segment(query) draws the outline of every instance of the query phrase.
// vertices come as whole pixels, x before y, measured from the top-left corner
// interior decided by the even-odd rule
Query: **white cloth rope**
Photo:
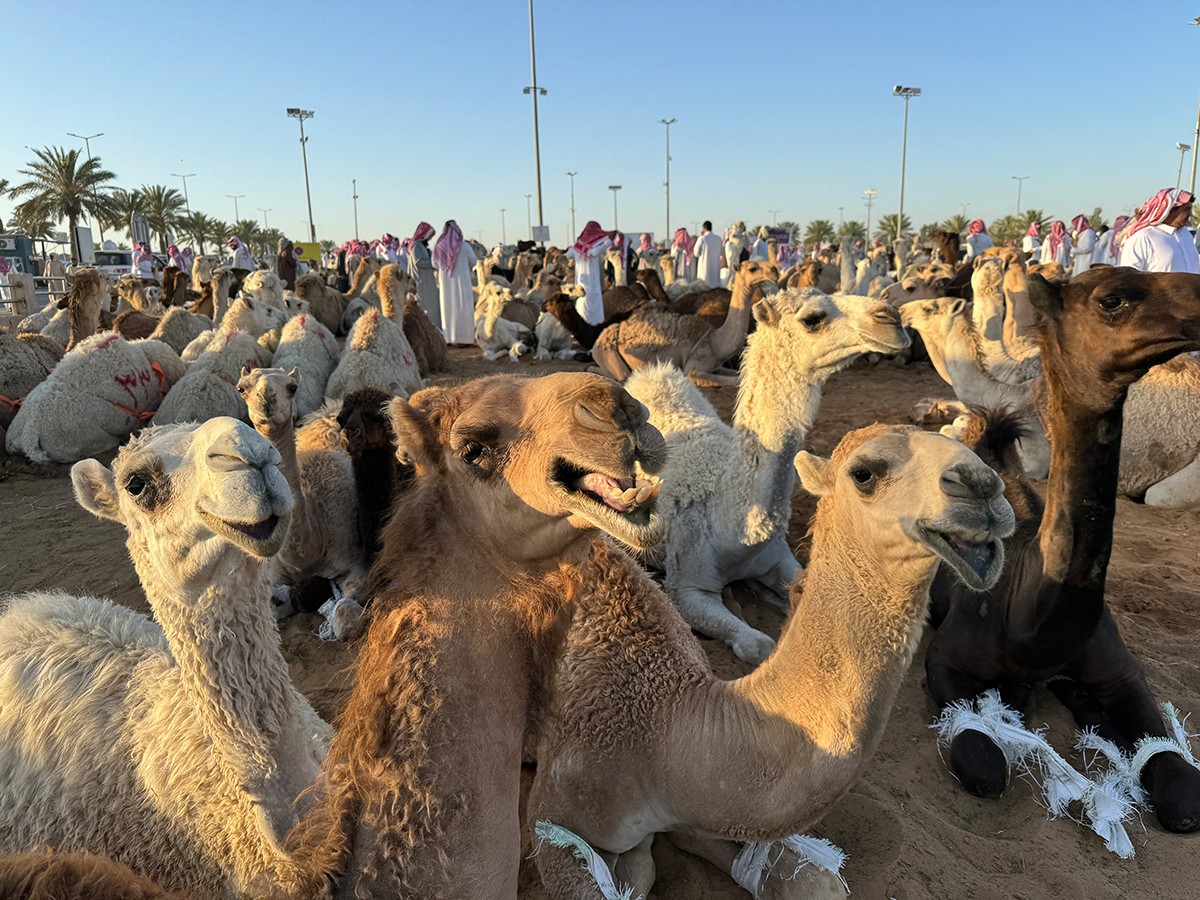
[[[731,875],[738,884],[756,898],[760,898],[763,885],[783,855],[785,847],[797,856],[797,864],[789,879],[794,879],[805,866],[813,865],[824,871],[837,876],[849,894],[849,887],[840,872],[848,855],[830,841],[806,835],[794,835],[778,841],[745,843],[732,864]]]
[[[535,825],[535,835],[542,841],[547,841],[553,846],[570,850],[584,865],[585,869],[593,879],[605,900],[632,900],[632,888],[620,886],[616,883],[605,861],[584,839],[567,829],[545,820],[538,820]]]

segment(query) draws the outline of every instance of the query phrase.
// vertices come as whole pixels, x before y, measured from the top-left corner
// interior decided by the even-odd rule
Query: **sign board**
[[[151,241],[151,233],[148,221],[145,215],[141,213],[135,213],[131,216],[130,225],[130,232],[133,241],[145,243],[149,245]]]
[[[301,253],[299,258],[313,268],[319,268],[321,264],[321,252],[319,243],[311,242],[294,242],[294,247],[300,249]]]
[[[91,228],[87,226],[77,226],[75,230],[76,232],[76,240],[79,256],[79,264],[88,266],[95,264],[95,250]]]
[[[546,242],[550,241],[550,231],[549,226],[540,225],[538,226],[533,226],[531,230],[532,236],[532,240],[539,242]]]

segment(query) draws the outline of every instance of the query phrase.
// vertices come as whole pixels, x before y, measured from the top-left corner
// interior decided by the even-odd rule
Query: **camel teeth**
[[[661,491],[663,484],[660,478],[653,486],[649,494],[649,498],[657,498]]]
[[[629,504],[635,502],[638,495],[638,488],[629,488],[622,493],[620,498],[624,503]]]
[[[617,485],[609,489],[608,494],[609,498],[616,500],[622,499],[625,491]]]
[[[653,489],[651,485],[647,484],[638,488],[634,503],[636,504],[640,504],[646,501],[650,496]]]

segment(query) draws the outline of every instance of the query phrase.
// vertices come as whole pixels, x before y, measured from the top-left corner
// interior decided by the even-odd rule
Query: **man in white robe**
[[[1031,223],[1022,241],[1022,249],[1026,254],[1030,262],[1040,259],[1041,245],[1042,247],[1041,233],[1042,227],[1041,223],[1036,221]]]
[[[696,264],[694,252],[695,240],[690,235],[686,228],[678,228],[670,251],[670,255],[674,262],[676,280],[687,282],[695,279],[695,268]]]
[[[585,294],[583,308],[580,313],[588,324],[600,324],[604,319],[604,312],[601,275],[607,250],[613,245],[607,233],[594,221],[589,221],[576,242],[566,253],[575,263],[575,283],[584,287]]]
[[[1134,223],[1129,227],[1120,252],[1120,265],[1133,267],[1145,272],[1178,272],[1200,274],[1200,258],[1193,233],[1188,226],[1192,215],[1194,198],[1188,190],[1164,188],[1146,202]]]
[[[432,264],[428,243],[436,232],[429,223],[421,221],[409,242],[409,253],[407,270],[414,281],[419,304],[434,325],[441,328],[442,324],[436,274]]]
[[[1070,260],[1071,242],[1064,223],[1060,220],[1055,220],[1051,223],[1050,232],[1042,246],[1041,251],[1040,262],[1044,264],[1056,262],[1063,266],[1064,271],[1070,271]]]
[[[704,221],[700,235],[696,241],[693,252],[697,262],[697,278],[704,281],[711,287],[720,287],[723,249],[721,239],[712,232],[712,221]],[[731,267],[736,265],[736,260],[730,262]]]
[[[993,241],[986,231],[985,223],[980,219],[975,219],[969,224],[966,242],[967,249],[965,259],[966,263],[981,255],[983,251],[993,246]]]
[[[750,254],[751,259],[765,262],[769,260],[769,234],[766,227],[762,226],[759,230],[758,235],[751,247]]]
[[[1092,264],[1097,241],[1096,234],[1085,215],[1080,214],[1072,220],[1073,235],[1072,248],[1073,267],[1071,272],[1072,276],[1080,274],[1090,268]]]
[[[469,345],[475,342],[474,309],[474,295],[472,290],[471,273],[477,259],[472,247],[463,240],[462,233],[454,220],[448,219],[433,251],[432,264],[437,271],[440,290],[440,309],[443,334],[450,345]]]

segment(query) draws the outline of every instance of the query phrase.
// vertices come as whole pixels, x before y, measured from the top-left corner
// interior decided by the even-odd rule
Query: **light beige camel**
[[[690,376],[699,376],[718,383],[737,384],[737,373],[721,370],[722,365],[738,353],[746,341],[752,303],[761,296],[776,289],[767,265],[757,262],[749,262],[740,266],[735,277],[729,311],[721,328],[714,329],[700,317],[678,315],[650,306],[636,310],[628,319],[605,328],[596,340],[591,352],[600,372],[621,382],[633,372],[655,362],[670,362]]]
[[[705,635],[726,641],[741,660],[758,663],[768,656],[776,642],[729,611],[722,601],[722,590],[736,580],[751,580],[761,597],[787,610],[788,590],[800,571],[787,539],[795,474],[793,461],[817,415],[824,382],[865,353],[895,354],[910,344],[896,311],[882,303],[853,295],[810,296],[797,289],[754,304],[758,327],[748,340],[741,364],[738,396],[731,427],[722,422],[715,410],[682,373],[667,364],[643,369],[629,377],[627,390],[650,409],[650,420],[666,437],[669,452],[660,507],[668,528],[667,538],[655,558],[665,568],[665,588],[690,626]]]
[[[161,315],[164,311],[162,304],[162,289],[156,282],[138,277],[126,276],[116,283],[115,288],[118,300],[114,314],[119,315],[132,309],[155,315]]]
[[[69,336],[64,345],[67,352],[75,348],[80,342],[98,332],[101,309],[107,309],[109,297],[109,283],[107,275],[95,268],[85,267],[74,270],[71,279],[71,285],[67,294],[58,304],[59,309],[66,309],[69,328]]]
[[[150,429],[124,446],[110,468],[86,459],[71,470],[77,499],[90,513],[122,523],[128,531],[127,545],[155,619],[103,600],[42,591],[9,599],[0,622],[0,845],[7,851],[52,848],[105,854],[170,888],[215,897],[245,894],[257,876],[274,879],[287,860],[279,841],[297,817],[293,803],[314,778],[331,733],[291,682],[269,606],[268,561],[286,535],[292,501],[273,447],[241,422],[220,418],[203,424]]]
[[[316,788],[317,804],[288,842],[296,846],[298,896],[459,897],[475,900],[511,900],[516,896],[520,848],[519,800],[522,751],[527,722],[539,706],[537,686],[548,648],[561,637],[590,547],[600,530],[642,549],[662,534],[653,511],[653,485],[639,474],[659,467],[665,454],[661,436],[646,422],[645,410],[613,382],[591,375],[562,373],[535,379],[499,375],[449,388],[433,388],[392,402],[391,413],[400,448],[415,464],[415,482],[394,504],[374,571],[373,622],[357,663],[356,681]],[[626,484],[634,494],[628,501],[609,492]]]
[[[793,587],[793,613],[772,656],[752,674],[728,683],[710,673],[703,652],[665,594],[624,554],[608,546],[596,549],[554,677],[551,702],[537,750],[538,767],[528,804],[528,820],[547,820],[578,834],[616,865],[616,876],[647,895],[655,879],[650,847],[655,833],[669,832],[676,843],[730,872],[741,841],[771,842],[808,830],[850,789],[875,751],[923,629],[932,581],[941,562],[977,589],[996,583],[1003,565],[1003,538],[1012,533],[1015,519],[999,478],[965,447],[949,439],[907,426],[875,426],[848,433],[828,460],[801,452],[795,462],[805,488],[820,497],[813,527],[812,555],[803,588]],[[536,857],[543,882],[554,900],[590,900],[601,896],[570,854],[545,844]],[[763,885],[770,898],[809,896],[822,885],[790,883],[794,858]]]

